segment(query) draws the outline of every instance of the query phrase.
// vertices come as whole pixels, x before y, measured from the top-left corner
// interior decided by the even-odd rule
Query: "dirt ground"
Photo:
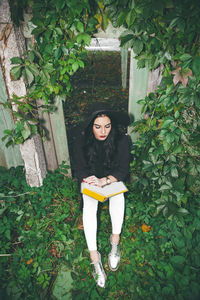
[[[72,79],[72,83],[73,91],[67,99],[64,105],[64,113],[66,126],[69,131],[71,127],[78,125],[83,119],[84,112],[85,108],[88,104],[96,101],[100,101],[109,102],[113,108],[117,110],[126,111],[128,110],[128,77],[127,80],[127,88],[122,90],[121,77],[121,56],[120,52],[105,52],[97,51],[95,52],[88,52],[86,59],[85,68],[80,70],[76,73]],[[129,75],[129,69],[128,72]]]

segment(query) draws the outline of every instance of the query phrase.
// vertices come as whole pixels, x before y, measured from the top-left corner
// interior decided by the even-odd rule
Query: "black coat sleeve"
[[[109,174],[113,176],[119,181],[123,181],[127,178],[129,174],[130,156],[130,140],[128,135],[123,135],[119,141],[118,143],[118,147],[115,159],[115,165],[111,171],[111,174]]]

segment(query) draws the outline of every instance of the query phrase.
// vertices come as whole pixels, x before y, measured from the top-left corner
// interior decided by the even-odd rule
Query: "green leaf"
[[[55,29],[58,34],[62,36],[63,34],[63,32],[60,27],[56,27]]]
[[[161,127],[163,128],[161,129],[168,128],[174,121],[174,120],[170,118],[171,119],[168,118],[163,121],[165,122],[163,122]]]
[[[16,145],[23,143],[24,141],[23,137],[18,137],[14,139],[15,144],[18,144]],[[13,143],[13,142],[12,141],[12,143]]]
[[[180,58],[181,61],[191,60],[192,58],[193,57],[189,54],[186,54],[186,53],[180,56]]]
[[[125,11],[121,11],[118,16],[117,21],[117,25],[119,26],[123,25],[124,21],[125,22],[128,12],[128,10],[123,10]]]
[[[31,133],[35,135],[38,133],[37,126],[35,125],[30,124],[32,125],[30,125],[31,129]]]
[[[107,15],[103,14],[102,19],[102,29],[105,31],[107,28],[109,23],[109,19]]]
[[[85,33],[80,33],[82,34],[78,34],[76,38],[77,42],[77,43],[81,44],[83,42],[87,45],[89,45],[91,40],[91,38],[89,34]]]
[[[181,207],[181,208],[178,209],[178,212],[182,214],[189,214],[189,211],[186,209]]]
[[[174,134],[173,133],[169,133],[168,135],[167,133],[166,140],[167,143],[172,143],[174,140]]]
[[[13,134],[12,130],[6,129],[4,130],[4,134],[11,136],[13,135]]]
[[[143,47],[143,43],[140,39],[136,39],[135,41],[134,39],[132,46],[133,50],[136,55],[140,54],[141,50],[142,52]]]
[[[60,47],[59,47],[55,50],[54,55],[55,59],[59,59],[61,56],[62,52]]]
[[[8,207],[3,207],[5,208],[0,209],[0,216],[2,216],[4,212],[7,208]],[[4,196],[4,194],[0,194],[0,197]]]
[[[171,170],[171,176],[177,178],[179,176],[178,171],[176,167],[172,167]]]
[[[16,66],[12,68],[10,72],[11,78],[13,78],[13,80],[18,80],[20,78],[21,74],[21,66]]]
[[[58,12],[62,10],[64,7],[66,3],[64,2],[66,1],[60,0],[55,0],[54,3],[56,7],[56,9]]]
[[[174,115],[174,116],[176,119],[179,118],[180,114],[178,110],[177,110]]]
[[[183,177],[184,178],[179,178],[173,182],[173,185],[175,189],[181,193],[183,193],[185,188],[184,181],[185,183],[185,178]]]
[[[120,37],[121,41],[120,43],[120,47],[123,47],[125,44],[133,39],[134,39],[134,35],[132,34],[128,34],[124,36],[122,36]]]
[[[43,67],[42,69],[46,72],[50,73],[50,74],[54,72],[55,70],[55,69],[52,63],[46,63]]]
[[[126,16],[126,22],[129,28],[132,24],[133,24],[136,18],[136,13],[134,9],[131,10],[131,12],[130,10]]]
[[[170,259],[173,264],[182,265],[184,264],[185,260],[186,259],[182,256],[176,255],[178,256],[172,256]]]
[[[34,52],[32,50],[29,54],[29,58],[31,62],[33,62],[35,57]]]
[[[84,24],[81,22],[79,20],[76,26],[77,30],[82,33],[84,32]]]
[[[34,78],[34,77],[32,73],[27,66],[22,72],[24,79],[29,83],[27,84],[31,84],[33,82]]]
[[[168,185],[165,184],[163,185],[159,188],[160,191],[167,190],[171,189],[172,188]]]
[[[6,146],[7,148],[12,145],[14,144],[12,143],[14,143],[12,139],[8,139],[10,140],[6,143]]]
[[[192,70],[194,74],[194,75],[198,77],[200,74],[200,56],[196,56],[198,57],[195,57],[192,63]]]
[[[179,17],[177,17],[173,19],[170,24],[169,27],[172,28],[176,26],[177,26],[178,20],[179,22]]]
[[[32,73],[33,74],[36,76],[39,75],[39,71],[36,65],[34,64],[30,64],[29,67],[29,69]]]
[[[31,131],[29,127],[24,128],[21,132],[21,133],[25,141],[31,134]]]
[[[84,68],[84,62],[80,60],[78,62],[80,67],[83,68]]]
[[[21,58],[19,57],[15,57],[11,58],[11,63],[14,64],[22,64],[23,62]]]
[[[185,247],[185,243],[183,237],[181,238],[175,237],[173,240],[173,241],[176,246],[176,247],[181,248]]]
[[[78,62],[74,62],[72,65],[72,68],[75,73],[77,71],[79,67],[79,63]]]
[[[9,229],[8,228],[5,232],[5,235],[8,240],[12,239],[11,238],[11,234]]]
[[[163,145],[165,151],[168,151],[171,147],[171,143],[168,143],[168,142],[164,140]]]
[[[183,150],[183,146],[180,144],[174,147],[176,148],[173,149],[173,153],[176,154],[181,153]]]

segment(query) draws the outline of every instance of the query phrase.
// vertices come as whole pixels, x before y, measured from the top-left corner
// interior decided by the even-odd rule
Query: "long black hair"
[[[103,154],[103,160],[102,162],[105,170],[109,171],[113,166],[115,162],[114,161],[114,156],[117,150],[117,146],[120,134],[119,131],[118,126],[111,117],[108,113],[103,113],[96,115],[92,120],[89,125],[85,130],[85,141],[83,149],[86,160],[88,164],[89,169],[94,172],[95,164],[95,163],[98,158],[99,148],[100,148]],[[93,127],[94,121],[97,117],[101,117],[99,116],[106,116],[110,118],[111,122],[111,130],[108,136],[105,141],[98,141],[95,137],[93,131]]]

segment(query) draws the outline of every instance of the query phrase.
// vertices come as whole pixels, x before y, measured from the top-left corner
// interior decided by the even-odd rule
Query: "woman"
[[[101,187],[119,181],[123,181],[127,178],[129,171],[130,152],[129,147],[129,140],[127,135],[119,133],[118,125],[128,126],[130,121],[127,113],[113,111],[107,103],[98,102],[92,105],[88,111],[88,118],[83,124],[83,131],[81,137],[77,139],[74,149],[74,171],[79,181],[79,185],[83,181],[89,184]],[[93,275],[99,287],[105,287],[106,275],[101,262],[101,258],[100,254],[97,250],[97,242],[96,238],[97,232],[97,215],[98,201],[86,195],[83,195],[83,224],[86,240],[92,263],[94,267]],[[120,251],[119,240],[124,217],[124,193],[109,198],[109,210],[111,218],[112,228],[112,233],[110,238],[111,248],[108,258],[109,267],[113,271],[117,271],[120,260]]]

